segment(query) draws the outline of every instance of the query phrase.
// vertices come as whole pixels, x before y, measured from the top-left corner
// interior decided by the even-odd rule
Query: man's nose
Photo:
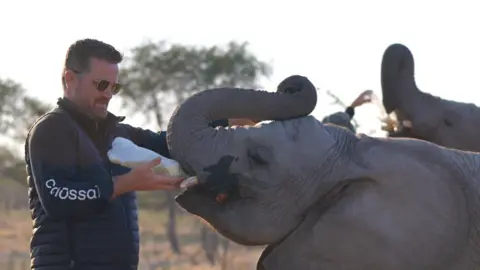
[[[103,93],[103,97],[110,99],[113,97],[112,88],[110,85],[106,90],[101,93]]]

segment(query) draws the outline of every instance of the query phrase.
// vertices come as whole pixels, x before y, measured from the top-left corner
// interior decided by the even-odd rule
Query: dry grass
[[[140,211],[141,249],[141,261],[139,269],[152,270],[163,269],[180,270],[184,269],[195,270],[216,270],[224,269],[233,270],[254,269],[262,248],[245,248],[229,241],[228,253],[224,256],[222,246],[218,247],[215,266],[210,264],[200,246],[200,228],[202,224],[196,219],[188,215],[181,215],[178,219],[178,231],[181,248],[181,255],[174,254],[171,250],[164,230],[166,219],[163,214],[146,211]],[[16,270],[28,269],[29,257],[29,243],[31,232],[31,221],[28,210],[18,210],[12,211],[2,207],[0,211],[0,269]]]

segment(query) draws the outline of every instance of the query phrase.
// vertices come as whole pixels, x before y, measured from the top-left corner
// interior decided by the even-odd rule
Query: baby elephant
[[[259,260],[257,268],[269,270],[319,269],[351,270],[356,269],[411,270],[445,270],[480,269],[480,193],[480,155],[441,147],[425,141],[413,139],[386,139],[357,135],[346,129],[333,125],[325,125],[310,115],[316,105],[317,97],[314,85],[306,77],[295,75],[282,81],[277,92],[226,88],[205,90],[191,97],[178,107],[169,122],[167,139],[171,155],[189,175],[195,175],[199,182],[175,198],[181,207],[205,220],[224,236],[242,245],[268,245]],[[208,125],[213,119],[242,118],[274,121],[246,127],[213,128]],[[225,194],[224,200],[218,200],[218,193]]]

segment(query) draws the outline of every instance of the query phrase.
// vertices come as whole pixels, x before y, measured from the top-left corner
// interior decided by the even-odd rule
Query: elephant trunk
[[[405,46],[401,44],[391,44],[385,51],[382,59],[381,70],[381,83],[383,100],[383,104],[388,115],[393,111],[398,110],[405,111],[405,107],[409,105],[408,103],[416,99],[417,96],[423,94],[417,87],[414,76],[414,59],[410,50]]]
[[[185,171],[191,175],[195,175],[207,166],[216,164],[221,157],[227,156],[232,153],[234,135],[238,130],[222,128],[214,128],[209,125],[212,121],[223,119],[240,118],[245,118],[261,120],[285,120],[298,117],[306,116],[312,112],[316,105],[317,99],[316,87],[305,77],[294,75],[283,80],[278,86],[277,92],[269,92],[250,89],[226,88],[209,89],[193,95],[177,107],[170,120],[167,131],[167,141],[170,153],[173,159],[177,160]]]
[[[433,130],[431,127],[433,123],[437,122],[437,114],[431,112],[442,108],[444,101],[440,98],[419,90],[416,84],[414,76],[414,59],[410,50],[405,46],[401,44],[392,44],[386,50],[383,56],[381,70],[381,80],[383,99],[383,104],[388,115],[395,110],[396,117],[401,126],[411,129],[402,135],[411,134],[407,137],[424,138],[431,138]]]

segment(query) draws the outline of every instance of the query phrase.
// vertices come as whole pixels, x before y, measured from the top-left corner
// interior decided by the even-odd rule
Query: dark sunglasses
[[[122,84],[116,83],[111,82],[107,80],[93,80],[93,82],[97,90],[101,92],[105,91],[111,84],[112,86],[112,94],[115,95],[122,89]]]

